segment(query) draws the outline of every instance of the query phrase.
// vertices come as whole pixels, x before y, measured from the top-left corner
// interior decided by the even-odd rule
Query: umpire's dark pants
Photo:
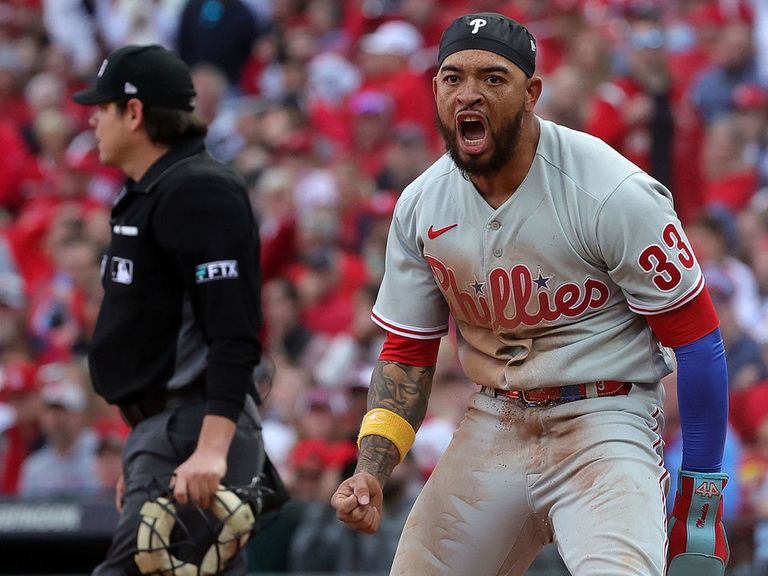
[[[140,509],[149,496],[161,495],[167,487],[174,470],[191,455],[196,447],[205,409],[204,401],[199,400],[194,403],[167,410],[141,422],[133,428],[123,449],[122,460],[126,489],[123,500],[123,509],[106,558],[92,573],[99,576],[116,575],[136,576],[140,573],[132,557],[136,552]],[[241,414],[227,458],[228,470],[223,482],[230,485],[246,485],[263,469],[264,455],[261,427],[255,405]],[[173,554],[184,561],[196,560],[195,556],[204,554],[214,540],[201,515],[188,506],[176,506],[179,519],[172,535],[172,542],[189,536],[179,534],[179,526],[183,525],[193,533],[194,543],[174,550]],[[241,550],[224,574],[228,576],[240,576],[246,573],[246,551]]]

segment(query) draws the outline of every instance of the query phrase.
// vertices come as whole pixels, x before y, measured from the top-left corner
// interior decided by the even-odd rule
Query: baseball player
[[[439,342],[452,316],[458,332],[459,357],[466,374],[479,386],[450,444],[418,498],[405,525],[391,571],[391,575],[521,575],[546,543],[555,542],[568,570],[576,576],[723,574],[729,551],[721,521],[722,493],[727,477],[720,471],[727,417],[727,377],[719,325],[699,267],[673,207],[669,191],[600,140],[541,119],[533,112],[543,86],[535,71],[536,41],[524,26],[500,14],[480,13],[459,17],[444,31],[439,48],[439,68],[433,83],[439,125],[448,151],[404,191],[395,210],[387,247],[386,271],[372,317],[388,334],[372,378],[366,414],[359,435],[360,454],[354,476],[343,481],[331,499],[339,518],[355,531],[376,532],[381,516],[382,486],[408,450],[426,411]],[[677,496],[667,530],[665,495],[669,481],[662,459],[662,378],[672,370],[676,356],[684,449]]]

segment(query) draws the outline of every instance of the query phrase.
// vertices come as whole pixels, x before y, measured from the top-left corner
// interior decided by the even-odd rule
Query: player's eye
[[[499,84],[504,80],[499,76],[495,75],[491,75],[487,77],[487,81],[491,84]]]
[[[452,84],[458,83],[459,79],[458,75],[453,74],[449,74],[444,77],[444,81],[447,83]]]

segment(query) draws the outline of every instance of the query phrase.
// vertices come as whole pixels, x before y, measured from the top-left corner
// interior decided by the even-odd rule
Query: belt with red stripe
[[[538,406],[564,403],[583,399],[610,396],[628,395],[632,387],[632,383],[609,380],[599,381],[579,384],[540,388],[531,390],[510,390],[495,388],[483,387],[482,391],[490,396],[520,400],[526,406]]]

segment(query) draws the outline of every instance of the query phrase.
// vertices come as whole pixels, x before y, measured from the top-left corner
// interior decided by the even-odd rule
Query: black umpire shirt
[[[102,257],[101,274],[105,292],[89,351],[89,366],[95,390],[111,404],[124,404],[190,384],[205,374],[208,413],[237,419],[252,382],[252,372],[260,357],[259,333],[261,317],[258,231],[243,181],[234,171],[210,158],[201,139],[191,139],[177,146],[157,160],[137,183],[130,179],[114,204],[111,221],[112,238],[108,253]]]

